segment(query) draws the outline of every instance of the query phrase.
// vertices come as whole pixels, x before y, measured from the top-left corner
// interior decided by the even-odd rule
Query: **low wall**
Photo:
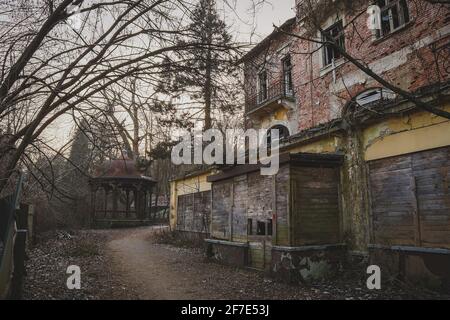
[[[346,246],[342,244],[335,244],[331,245],[306,246],[296,247],[290,247],[274,246],[272,249],[272,257],[271,272],[274,278],[286,282],[294,283],[299,282],[311,282],[335,276],[343,267],[346,257]]]
[[[138,227],[149,226],[157,223],[153,221],[145,220],[114,220],[110,219],[112,220],[97,220],[93,222],[93,227],[97,229],[111,229],[118,228],[116,229],[125,228],[133,228]]]
[[[206,239],[207,253],[208,258],[212,259],[220,263],[224,264],[243,268],[248,266],[248,253],[249,247],[247,243],[241,243],[225,241],[209,239]]]
[[[205,233],[188,231],[178,230],[173,231],[176,233],[179,238],[184,239],[188,241],[195,242],[204,243],[205,239],[209,238],[209,234]]]
[[[401,246],[391,246],[369,245],[370,263],[371,264],[380,266],[382,281],[387,279],[398,278],[404,281],[412,282],[432,288],[450,289],[450,250],[446,249],[441,249]]]

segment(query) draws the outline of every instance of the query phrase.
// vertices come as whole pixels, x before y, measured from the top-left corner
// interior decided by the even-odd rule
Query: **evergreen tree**
[[[173,98],[189,98],[189,103],[200,104],[200,109],[197,113],[203,112],[204,129],[210,129],[213,124],[213,112],[217,110],[232,113],[236,111],[240,106],[239,100],[240,88],[237,82],[239,78],[236,64],[239,53],[239,48],[234,42],[226,24],[221,18],[216,8],[216,0],[200,0],[191,14],[189,32],[179,41],[199,44],[182,53],[178,53],[176,57],[168,57],[166,61],[167,68],[164,74],[160,88],[161,92]]]

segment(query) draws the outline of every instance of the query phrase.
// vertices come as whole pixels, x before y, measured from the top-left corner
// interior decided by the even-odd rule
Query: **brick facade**
[[[353,8],[350,13],[333,13],[333,18],[326,18],[321,26],[324,30],[333,23],[342,20],[345,27],[345,48],[350,55],[362,61],[378,74],[391,83],[405,90],[412,91],[449,79],[449,75],[442,63],[436,66],[436,56],[440,55],[438,61],[443,62],[449,59],[441,54],[448,55],[448,49],[433,53],[433,48],[437,48],[449,42],[450,26],[450,11],[446,7],[422,1],[407,1],[410,19],[403,27],[384,37],[375,39],[367,26],[368,15],[365,11],[367,4],[359,8]],[[245,57],[245,77],[247,102],[257,89],[257,74],[263,68],[267,69],[269,88],[275,86],[282,78],[282,58],[290,54],[292,60],[295,97],[295,108],[288,110],[286,124],[295,121],[291,134],[308,129],[341,117],[343,109],[347,102],[365,90],[382,86],[344,59],[336,59],[336,67],[323,68],[323,48],[318,44],[281,33],[274,33]],[[305,35],[316,32],[318,37],[320,32],[307,30],[303,21],[297,18],[294,24],[281,28],[290,33]],[[261,115],[248,115],[248,126],[262,126]],[[314,52],[311,54],[302,54],[307,52]]]

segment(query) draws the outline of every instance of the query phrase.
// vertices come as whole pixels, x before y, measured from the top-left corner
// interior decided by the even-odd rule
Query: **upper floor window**
[[[377,4],[381,10],[381,28],[380,32],[379,37],[388,35],[393,32],[402,27],[410,21],[409,11],[407,5],[406,0],[377,0]]]
[[[268,81],[267,72],[265,69],[258,74],[258,101],[259,103],[264,101],[267,100],[268,96]]]
[[[292,67],[291,58],[292,57],[288,56],[282,60],[283,68],[283,85],[284,95],[287,96],[292,96],[293,94],[293,90],[292,71]]]
[[[322,37],[324,41],[329,40],[333,41],[339,46],[343,49],[345,49],[345,37],[343,27],[343,22],[339,21],[328,28],[324,31]],[[325,45],[323,52],[323,66],[327,66],[333,63],[333,61],[337,60],[342,57],[337,49],[330,45]]]

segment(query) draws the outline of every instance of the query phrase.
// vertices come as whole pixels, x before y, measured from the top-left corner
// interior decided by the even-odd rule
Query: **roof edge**
[[[281,32],[278,30],[274,28],[274,29],[271,34],[270,34],[258,43],[248,52],[242,57],[238,60],[238,64],[245,62],[249,59],[254,56],[258,53],[269,44],[271,40],[278,36]],[[290,27],[295,23],[297,18],[293,17],[285,21],[278,29],[282,29]]]

